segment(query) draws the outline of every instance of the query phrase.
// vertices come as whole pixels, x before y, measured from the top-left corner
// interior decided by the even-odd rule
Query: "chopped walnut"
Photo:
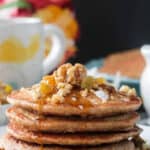
[[[85,90],[81,90],[80,93],[82,97],[87,97],[88,93],[88,89],[83,89]]]
[[[136,92],[135,88],[133,88],[128,91],[128,95],[132,95],[136,96],[137,95]]]
[[[31,88],[21,88],[20,91],[25,91],[31,95],[34,101],[35,100],[39,99],[39,97],[41,97],[40,89],[40,85],[38,84],[33,85]]]
[[[72,90],[72,85],[67,83],[61,82],[57,84],[57,89],[64,89],[70,92],[71,88]]]
[[[52,98],[49,99],[51,103],[55,104],[62,103],[63,103],[65,99],[64,98],[63,96],[56,94],[55,93],[52,97]]]
[[[83,79],[86,75],[86,70],[84,66],[80,64],[75,64],[75,66],[71,67],[73,68],[68,69],[67,74],[67,81],[73,85],[80,85]]]
[[[78,105],[78,108],[82,110],[83,109],[83,105]]]
[[[128,92],[130,89],[130,87],[126,85],[124,85],[120,87],[119,91],[122,92],[128,93]]]
[[[77,102],[77,98],[73,96],[71,99],[71,100],[75,102],[76,100]]]
[[[130,96],[132,95],[136,96],[136,90],[133,88],[128,87],[130,86],[125,85],[121,86],[121,88],[119,90],[119,91],[124,93]]]
[[[57,83],[62,82],[66,82],[67,70],[72,67],[73,67],[72,64],[68,63],[67,64],[61,65],[53,74]]]
[[[58,91],[57,94],[61,96],[65,96],[70,93],[72,89],[72,85],[65,83],[59,83],[58,85],[63,87],[59,88],[58,87]]]
[[[52,96],[52,99],[53,103],[59,103],[57,102],[62,103],[64,101],[64,97],[71,92],[72,88],[72,85],[71,85],[67,83],[58,83],[57,88],[58,89],[57,93]]]
[[[65,82],[70,84],[73,85],[80,85],[83,79],[86,75],[86,69],[83,65],[79,64],[75,64],[73,67],[70,63],[66,64],[65,64],[58,68],[59,69],[55,71],[54,74],[55,79],[57,83],[61,82]]]

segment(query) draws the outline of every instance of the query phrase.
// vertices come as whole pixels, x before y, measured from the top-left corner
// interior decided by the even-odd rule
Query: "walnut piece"
[[[62,82],[66,82],[67,70],[72,67],[72,64],[68,63],[63,65],[61,65],[56,71],[55,70],[53,74],[57,83]]]
[[[81,90],[80,93],[82,97],[87,97],[88,95],[88,89],[83,89],[85,90]]]
[[[84,78],[86,75],[86,69],[83,65],[79,64],[75,64],[74,66],[69,63],[68,63],[66,64],[65,64],[59,67],[53,74],[54,77],[56,82],[57,87],[57,91],[52,97],[52,102],[55,103],[60,103],[64,102],[65,97],[64,99],[64,97],[68,94],[72,92],[71,91],[74,85],[75,86],[81,86],[81,83]],[[85,92],[83,92],[84,97],[86,94],[87,96],[87,91]]]
[[[52,96],[52,103],[63,103],[64,101],[64,97],[71,92],[72,88],[72,85],[67,83],[60,82],[59,84],[58,82],[57,89],[58,89],[57,93]]]
[[[72,89],[72,85],[67,83],[59,83],[58,86],[59,87],[58,90],[57,94],[61,96],[65,96],[70,93]]]
[[[53,104],[63,103],[65,99],[63,98],[65,97],[63,97],[58,94],[55,94],[52,96],[53,97],[48,100]]]
[[[61,66],[54,72],[54,76],[57,83],[62,82],[68,83],[72,85],[77,85],[77,86],[81,85],[81,83],[83,79],[86,75],[87,74],[86,69],[83,65],[79,64],[78,63],[74,65],[74,66],[69,63],[68,63],[66,64],[65,64]]]
[[[136,96],[137,95],[136,92],[135,88],[130,88],[129,86],[125,85],[124,85],[120,87],[119,91],[124,93],[128,95],[129,96],[133,95]]]

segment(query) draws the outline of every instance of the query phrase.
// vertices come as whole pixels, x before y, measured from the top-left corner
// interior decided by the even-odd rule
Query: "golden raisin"
[[[56,83],[54,78],[51,74],[51,76],[47,76],[43,77],[43,78],[40,84],[40,90],[41,94],[46,95],[53,93],[55,89],[56,85]]]
[[[97,84],[100,85],[106,83],[106,80],[104,78],[100,77],[95,79]]]
[[[41,83],[40,84],[40,90],[41,94],[46,95],[48,95],[51,91],[50,86],[47,84],[43,82]]]
[[[53,87],[57,86],[56,85],[55,79],[53,75],[48,75],[50,76],[45,76],[43,77],[43,81],[44,81],[48,84],[49,84]]]
[[[12,87],[10,85],[6,85],[5,87],[5,91],[6,93],[10,93],[12,91]]]
[[[83,79],[81,84],[81,88],[86,89],[84,88],[91,89],[92,88],[95,82],[95,80],[92,76],[88,76]]]

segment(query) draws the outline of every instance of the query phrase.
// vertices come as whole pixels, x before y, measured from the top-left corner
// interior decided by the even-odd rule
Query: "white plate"
[[[139,125],[143,130],[142,134],[141,135],[145,140],[146,141],[150,144],[150,126],[140,125]]]
[[[150,126],[139,125],[139,128],[140,126],[143,130],[142,134],[141,135],[144,139],[146,141],[150,144]],[[0,129],[0,137],[2,137],[6,132],[6,126],[1,126]]]
[[[0,105],[0,126],[2,126],[6,124],[7,122],[7,118],[5,113],[6,111],[10,106],[10,104],[3,104],[5,105]]]
[[[6,126],[1,126],[0,129],[0,137],[2,137],[6,132]]]

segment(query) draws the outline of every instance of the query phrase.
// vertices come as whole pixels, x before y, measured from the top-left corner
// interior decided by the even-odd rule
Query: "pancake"
[[[79,147],[73,146],[75,147],[71,146],[54,146],[50,145],[44,146],[43,144],[43,146],[35,144],[33,144],[17,140],[8,134],[4,137],[4,140],[3,138],[4,143],[8,143],[3,146],[5,149],[6,150],[13,150],[11,149],[20,150],[121,150],[119,149],[124,150],[135,150],[135,147],[133,142],[131,141],[123,141],[113,144],[104,145],[91,147],[87,146],[89,147],[85,147],[77,146]]]
[[[132,129],[135,124],[139,118],[139,116],[136,112],[132,112],[127,114],[111,117],[105,118],[91,118],[71,117],[67,117],[47,116],[39,115],[36,113],[27,111],[27,110],[20,108],[16,106],[13,106],[7,110],[7,115],[10,121],[11,122],[17,124],[18,126],[21,125],[33,131],[40,131],[59,132],[81,132],[102,131],[100,132],[107,131],[126,131]]]
[[[133,130],[126,132],[107,133],[76,133],[72,134],[66,133],[67,134],[59,133],[60,134],[55,133],[51,133],[33,132],[28,130],[28,129],[18,126],[14,124],[9,124],[8,129],[8,133],[10,134],[17,139],[22,140],[26,142],[40,144],[49,144],[68,145],[96,145],[110,143],[119,142],[119,141],[128,139],[129,137],[133,137],[139,135],[141,131],[140,129],[135,127]]]
[[[116,98],[116,100],[108,101],[104,103],[105,102],[101,102],[102,101],[97,97],[95,96],[93,97],[92,95],[92,100],[94,101],[98,101],[101,103],[99,103],[96,105],[89,106],[83,107],[85,106],[79,107],[75,106],[77,105],[72,105],[67,103],[57,104],[46,103],[43,105],[41,105],[41,101],[39,105],[39,103],[33,99],[31,95],[23,90],[24,91],[16,91],[9,95],[7,99],[9,103],[22,107],[27,109],[36,111],[41,114],[46,114],[64,116],[69,116],[73,115],[82,116],[96,116],[101,117],[110,116],[118,114],[126,113],[137,110],[141,105],[142,102],[141,101],[138,97],[134,96],[129,96],[131,97],[124,96],[125,100],[121,100]],[[85,98],[87,99],[91,99],[91,95],[90,95]],[[82,98],[77,100],[80,101],[85,101],[86,103],[86,100],[82,100]],[[44,98],[43,100],[39,100],[45,102]],[[64,98],[67,99],[67,98],[68,97]]]

